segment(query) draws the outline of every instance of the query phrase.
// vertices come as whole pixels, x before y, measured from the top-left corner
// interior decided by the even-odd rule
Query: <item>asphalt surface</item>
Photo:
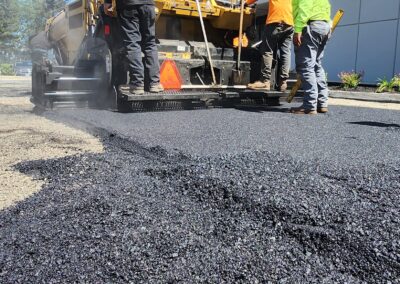
[[[27,161],[15,165],[15,169],[35,178],[49,181],[40,192],[11,208],[0,212],[0,281],[5,283],[50,282],[216,283],[400,283],[400,121],[399,112],[364,108],[331,107],[328,115],[296,116],[280,111],[256,109],[220,109],[122,114],[101,110],[70,109],[50,111],[40,114],[46,118],[94,133],[103,140],[105,153],[76,155],[52,160]]]
[[[182,151],[187,154],[205,156],[227,153],[234,154],[257,150],[279,152],[289,155],[297,159],[306,160],[317,159],[344,165],[377,162],[399,161],[400,157],[399,153],[400,111],[360,108],[338,107],[331,107],[329,114],[314,116],[295,116],[285,112],[291,105],[286,104],[279,108],[263,109],[265,108],[220,109],[185,111],[152,112],[128,114],[99,110],[61,110],[43,114],[48,118],[86,129],[104,129],[108,132],[136,142],[148,148],[157,146],[170,150]]]

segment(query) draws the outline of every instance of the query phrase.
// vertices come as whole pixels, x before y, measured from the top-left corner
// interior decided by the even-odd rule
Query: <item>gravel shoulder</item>
[[[103,147],[99,139],[87,133],[44,118],[33,113],[33,107],[29,100],[29,81],[26,77],[21,80],[10,81],[6,80],[0,80],[0,184],[0,210],[8,207],[30,196],[34,193],[39,191],[45,183],[45,180],[36,180],[31,177],[23,174],[12,167],[22,161],[33,160],[59,158],[80,153],[91,152],[97,153],[102,152]]]

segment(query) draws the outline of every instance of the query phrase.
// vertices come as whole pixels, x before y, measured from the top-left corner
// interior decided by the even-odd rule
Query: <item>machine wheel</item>
[[[45,85],[44,77],[40,67],[36,64],[33,64],[32,71],[32,91],[31,96],[32,96],[31,100],[35,105],[46,106],[46,102],[44,101]]]

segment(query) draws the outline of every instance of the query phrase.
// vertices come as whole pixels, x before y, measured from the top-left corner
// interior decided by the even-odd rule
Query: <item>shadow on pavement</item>
[[[248,105],[250,106],[236,106],[235,109],[241,111],[257,113],[272,112],[285,113],[289,113],[290,109],[291,108],[285,108],[287,107],[282,108],[274,106],[254,106]]]
[[[400,128],[400,126],[399,124],[389,123],[385,123],[369,121],[361,121],[357,122],[349,122],[349,124],[360,125],[366,126],[381,127],[387,128],[390,127]]]

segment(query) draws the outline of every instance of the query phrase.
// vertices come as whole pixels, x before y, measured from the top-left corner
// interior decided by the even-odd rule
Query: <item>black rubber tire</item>
[[[32,95],[31,102],[37,105],[46,105],[46,103],[44,100],[45,86],[45,82],[44,75],[40,70],[42,69],[37,64],[33,64],[32,69],[32,86],[31,97]]]

